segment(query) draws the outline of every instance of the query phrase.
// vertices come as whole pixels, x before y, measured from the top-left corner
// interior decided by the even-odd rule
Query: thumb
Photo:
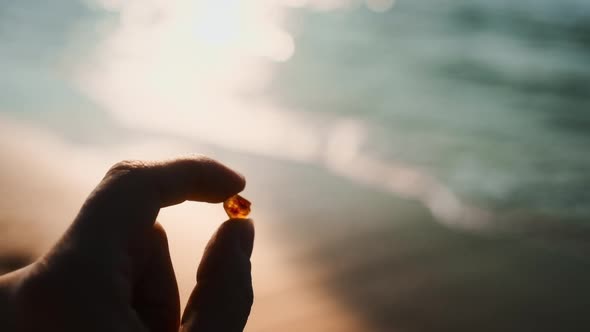
[[[178,287],[169,251],[167,236],[163,227],[157,221],[152,230],[147,235],[143,245],[138,246],[135,252],[133,275],[132,306],[139,318],[150,331],[157,332],[178,332],[180,313],[180,307]]]
[[[191,295],[182,318],[181,332],[207,332],[211,331],[224,332],[236,332],[243,331],[248,318],[253,301],[253,295],[250,258],[253,248],[254,234],[254,227],[251,220],[237,219],[231,219],[222,224],[210,241],[206,249],[197,273],[197,284]]]

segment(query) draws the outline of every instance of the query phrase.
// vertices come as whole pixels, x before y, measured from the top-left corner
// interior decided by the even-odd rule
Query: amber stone
[[[244,198],[239,195],[236,195],[229,198],[224,202],[223,206],[228,216],[233,219],[241,219],[245,218],[249,215],[250,211],[251,202]]]

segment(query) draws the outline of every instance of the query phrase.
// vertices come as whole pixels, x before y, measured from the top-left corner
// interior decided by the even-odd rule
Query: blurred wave
[[[532,214],[585,221],[590,214],[586,187],[589,183],[590,159],[585,151],[590,141],[587,133],[590,73],[587,64],[588,44],[583,31],[588,28],[589,5],[583,1],[565,1],[558,4],[550,1],[420,1],[400,1],[387,13],[378,15],[362,9],[324,13],[301,12],[297,21],[304,27],[297,35],[297,50],[292,59],[277,72],[270,91],[282,105],[301,108],[315,114],[353,117],[367,124],[370,134],[363,150],[383,161],[408,165],[438,180],[464,201],[494,211],[527,210]]]
[[[585,61],[588,50],[588,5],[583,1],[548,2],[472,1],[359,1],[335,0],[297,1],[257,1],[248,5],[238,1],[127,1],[105,0],[73,4],[58,1],[43,10],[25,11],[26,5],[4,4],[1,42],[10,52],[0,55],[6,76],[0,82],[4,109],[35,122],[48,124],[80,141],[116,141],[116,137],[129,136],[131,131],[146,131],[189,138],[245,152],[326,167],[347,178],[424,202],[441,222],[457,226],[478,227],[488,222],[490,211],[519,209],[557,217],[584,218],[590,215],[587,191],[590,158],[584,151],[590,139],[586,132],[590,122],[588,115],[590,73]],[[23,22],[34,20],[38,28],[24,28]],[[9,28],[18,34],[5,35]],[[344,136],[347,144],[337,144]]]

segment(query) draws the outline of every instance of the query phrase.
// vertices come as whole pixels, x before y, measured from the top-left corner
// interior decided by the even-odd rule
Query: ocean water
[[[560,218],[586,220],[590,217],[590,117],[590,4],[585,1],[402,1],[385,13],[376,13],[362,7],[353,10],[313,13],[301,10],[293,20],[302,26],[296,35],[297,50],[291,60],[279,68],[271,89],[280,102],[313,113],[326,113],[361,119],[370,125],[371,132],[364,146],[368,154],[393,161],[400,161],[431,174],[464,199],[494,210],[521,210]]]
[[[343,120],[361,124],[365,132],[362,142],[345,142],[358,145],[364,159],[377,160],[379,165],[400,164],[448,191],[461,202],[491,211],[518,211],[565,220],[583,220],[590,218],[590,152],[590,65],[590,5],[584,0],[550,1],[455,1],[399,0],[386,12],[376,13],[360,2],[343,2],[331,10],[282,7],[282,27],[290,35],[294,49],[287,61],[271,64],[266,84],[257,86],[248,98],[269,100],[277,107],[288,110],[289,117],[277,125],[274,114],[256,115],[242,110],[238,121],[248,121],[262,130],[226,142],[210,128],[224,127],[228,117],[219,111],[195,111],[217,105],[230,94],[220,94],[214,103],[195,102],[186,110],[165,98],[188,99],[180,91],[152,101],[166,112],[150,112],[137,101],[159,93],[163,86],[148,86],[131,93],[124,87],[138,84],[133,78],[153,69],[154,64],[148,61],[141,68],[142,54],[124,66],[128,68],[139,62],[137,73],[125,73],[113,64],[114,75],[98,78],[99,85],[113,86],[120,81],[124,92],[116,98],[134,100],[123,104],[127,111],[113,111],[112,96],[92,92],[77,78],[80,66],[110,67],[94,59],[126,12],[106,9],[93,2],[55,1],[50,4],[29,1],[3,2],[0,9],[0,112],[51,128],[77,142],[105,142],[139,129],[188,136],[200,131],[199,139],[265,155],[285,157],[292,153],[264,146],[278,137],[297,152],[310,141],[316,145],[328,145],[321,137],[326,125],[316,125]],[[290,126],[293,117],[306,117],[288,137],[276,136]],[[209,126],[196,125],[180,130],[185,122],[197,121],[205,115],[213,120]],[[186,83],[206,86],[221,70]],[[179,119],[165,124],[160,119],[149,123],[144,119],[162,117],[171,112]],[[160,77],[176,70],[162,65]],[[293,158],[317,164],[317,157]],[[146,54],[159,48],[154,41],[154,48],[144,48]],[[226,79],[220,83],[222,88],[234,82]],[[166,62],[179,61],[178,57],[162,58]],[[196,78],[205,71],[197,67]],[[205,99],[206,91],[195,97]],[[255,108],[245,103],[241,109]],[[225,61],[219,67],[234,65]],[[225,38],[223,32],[213,38]],[[270,131],[273,122],[278,130]]]

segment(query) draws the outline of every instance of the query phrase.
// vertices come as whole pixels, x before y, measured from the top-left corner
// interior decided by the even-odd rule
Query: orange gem
[[[228,216],[233,219],[242,219],[247,217],[250,211],[251,202],[244,198],[239,195],[235,195],[227,199],[223,204],[223,206]]]

